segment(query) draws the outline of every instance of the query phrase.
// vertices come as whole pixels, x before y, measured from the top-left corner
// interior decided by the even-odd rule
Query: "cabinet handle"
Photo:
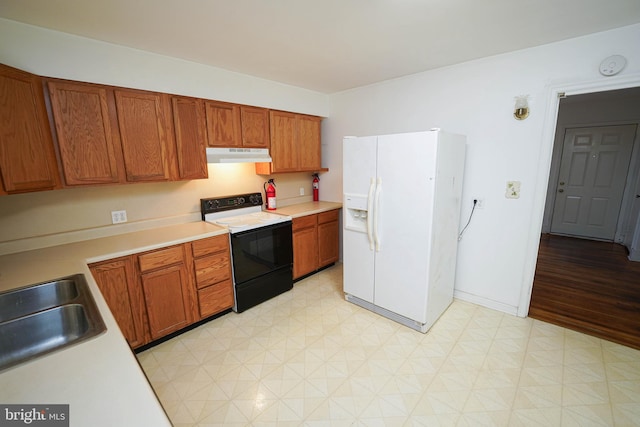
[[[564,189],[559,189],[558,192],[562,193],[563,191],[564,193]]]

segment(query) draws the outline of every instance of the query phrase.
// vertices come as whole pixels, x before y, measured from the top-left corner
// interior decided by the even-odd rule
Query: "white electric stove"
[[[202,220],[229,229],[234,287],[234,311],[241,312],[293,288],[292,269],[293,256],[292,241],[292,217],[262,211],[263,198],[260,193],[245,194],[218,198],[201,199],[201,208]]]

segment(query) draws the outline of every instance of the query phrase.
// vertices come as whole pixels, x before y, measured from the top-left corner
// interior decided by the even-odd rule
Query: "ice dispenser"
[[[367,233],[367,224],[368,210],[367,203],[368,197],[364,195],[345,194],[344,206],[346,214],[345,223],[345,228],[350,230]]]

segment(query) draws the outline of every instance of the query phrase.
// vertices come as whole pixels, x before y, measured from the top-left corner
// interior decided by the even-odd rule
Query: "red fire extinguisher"
[[[276,191],[274,179],[270,179],[264,183],[264,187],[266,198],[266,210],[276,210]]]
[[[312,185],[313,193],[313,201],[318,201],[319,199],[319,176],[317,173],[312,175],[313,177]]]

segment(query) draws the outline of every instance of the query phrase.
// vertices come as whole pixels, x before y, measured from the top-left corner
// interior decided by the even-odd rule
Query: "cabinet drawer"
[[[309,215],[296,218],[292,219],[292,231],[294,232],[298,230],[311,227],[315,227],[317,223],[317,215],[313,214],[314,215]]]
[[[159,250],[140,255],[138,257],[140,271],[143,272],[184,262],[183,245],[179,245]]]
[[[204,318],[229,308],[233,307],[233,293],[231,279],[223,282],[198,290],[198,297],[200,313],[200,317]]]
[[[317,216],[317,220],[318,224],[321,224],[334,221],[338,221],[339,214],[339,210],[330,210],[332,211],[323,212],[318,214]]]
[[[227,234],[217,236],[192,242],[193,255],[195,259],[196,258],[222,251],[228,251],[229,239]]]
[[[217,283],[230,278],[230,260],[227,252],[217,254],[204,257],[194,260],[196,279],[196,285],[198,289]]]

